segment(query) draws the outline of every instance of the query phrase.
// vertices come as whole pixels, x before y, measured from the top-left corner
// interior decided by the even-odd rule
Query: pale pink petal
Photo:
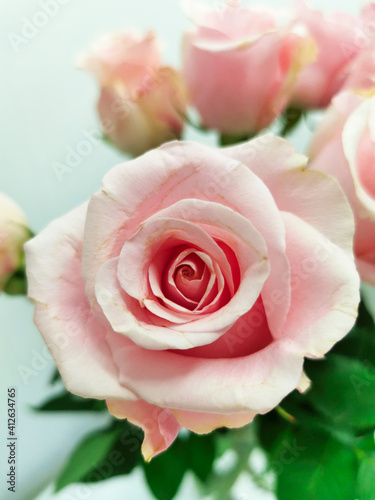
[[[184,74],[194,106],[197,108],[205,126],[232,135],[243,135],[261,130],[274,121],[285,106],[291,90],[293,64],[300,56],[302,39],[292,34],[283,37],[280,33],[265,33],[257,40],[244,46],[232,41],[229,46],[221,47],[219,52],[208,50],[206,46],[200,47],[198,43],[199,38],[194,34],[187,34],[184,43]],[[262,73],[262,78],[254,78],[254,75]],[[220,103],[216,101],[220,94]]]
[[[301,107],[316,108],[323,108],[329,105],[332,98],[342,88],[348,75],[348,66],[361,51],[361,45],[358,41],[358,35],[363,29],[360,19],[341,12],[327,15],[317,10],[310,10],[304,1],[300,0],[296,2],[297,21],[305,26],[309,34],[317,43],[318,51],[318,56],[316,61],[306,67],[300,74],[293,95],[293,103]]]
[[[309,160],[314,160],[317,155],[332,141],[337,140],[341,141],[342,129],[348,117],[358,106],[365,99],[361,95],[346,91],[339,94],[332,100],[332,104],[325,113],[322,121],[314,133],[309,146],[308,153]]]
[[[306,222],[292,214],[284,212],[283,216],[286,227],[287,254],[291,263],[292,279],[292,300],[288,318],[284,326],[284,336],[295,341],[298,347],[306,356],[321,357],[349,332],[357,318],[359,298],[359,278],[353,259],[346,253]]]
[[[145,35],[132,31],[118,32],[105,34],[96,41],[92,48],[91,53],[79,56],[77,66],[81,69],[92,72],[99,81],[100,84],[106,86],[115,81],[120,81],[134,89],[148,76],[160,67],[161,59],[161,49],[160,44],[154,33],[150,32]]]
[[[375,85],[375,51],[373,45],[364,50],[352,63],[349,68],[349,74],[342,89],[350,89],[356,91],[366,89],[371,90]],[[374,26],[374,20],[371,25]]]
[[[137,401],[129,401],[107,400],[107,405],[110,412],[117,418],[121,419],[126,418],[132,423],[142,428],[145,435],[142,445],[142,452],[144,459],[148,462],[155,456],[164,451],[172,444],[181,428],[171,410],[157,407],[141,400]]]
[[[28,292],[29,298],[35,302],[35,322],[54,358],[68,390],[83,397],[134,399],[134,395],[127,389],[119,384],[117,370],[114,364],[111,353],[106,342],[106,329],[92,315],[89,303],[85,295],[84,284],[81,274],[81,259],[83,231],[87,207],[85,204],[53,222],[36,237],[25,245],[29,289]]]
[[[152,351],[139,347],[124,337],[117,335],[110,335],[107,340],[112,349],[114,359],[119,369],[121,383],[128,386],[141,398],[158,406],[191,411],[215,413],[265,413],[275,406],[290,392],[297,387],[302,373],[303,354],[296,352],[296,346],[287,339],[273,342],[263,349],[251,355],[227,359],[212,359],[192,357],[169,351]]]
[[[307,157],[296,154],[292,145],[283,139],[271,135],[267,135],[247,143],[225,149],[228,156],[237,158],[247,165],[264,181],[269,188],[279,209],[296,215],[310,224],[334,243],[341,247],[350,254],[352,253],[353,221],[350,208],[341,188],[335,180],[314,170],[314,163],[310,168],[306,168]],[[256,153],[256,161],[253,160]]]
[[[375,150],[375,121],[373,117],[375,117],[375,99],[367,99],[350,115],[344,127],[342,135],[342,142],[344,153],[349,165],[352,178],[357,199],[359,203],[357,208],[360,218],[370,218],[375,221],[375,199],[371,191],[371,187],[367,189],[363,183],[364,177],[358,165],[358,161],[364,159],[361,156],[361,146],[364,140],[370,141],[370,149]],[[373,180],[369,185],[373,187]]]
[[[177,420],[181,426],[186,428],[195,433],[200,434],[205,434],[222,427],[233,428],[238,428],[248,424],[253,420],[255,414],[249,413],[225,414],[203,413],[180,410],[172,410]]]

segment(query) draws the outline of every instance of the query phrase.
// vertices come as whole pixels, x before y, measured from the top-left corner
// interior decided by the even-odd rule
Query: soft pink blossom
[[[315,58],[315,46],[312,40],[291,30],[291,20],[286,19],[276,11],[260,8],[246,8],[236,4],[229,5],[220,10],[203,6],[194,0],[188,0],[185,6],[186,13],[198,27],[185,35],[183,47],[184,65],[184,73],[192,102],[199,112],[204,125],[226,134],[237,135],[251,135],[271,124],[286,107],[299,71]]]
[[[98,104],[98,111],[105,133],[112,143],[125,152],[135,156],[160,145],[161,143],[180,137],[183,127],[183,115],[186,111],[187,95],[182,77],[174,68],[162,66],[160,45],[154,34],[150,32],[143,36],[132,32],[108,34],[99,39],[93,48],[91,53],[80,57],[78,65],[95,76],[101,88]]]
[[[83,397],[106,399],[110,411],[118,418],[126,418],[145,429],[143,454],[148,459],[169,447],[182,426],[198,433],[205,433],[222,426],[239,427],[249,423],[257,413],[267,413],[295,388],[307,388],[302,366],[305,357],[321,357],[351,329],[357,314],[359,281],[352,254],[353,218],[347,200],[335,179],[305,168],[307,158],[296,154],[291,145],[282,139],[267,135],[235,147],[220,150],[190,142],[171,142],[139,158],[117,166],[105,174],[102,190],[93,195],[89,203],[54,221],[26,246],[29,297],[35,302],[35,321],[52,353],[68,390]]]
[[[371,97],[373,92],[367,95],[344,92],[334,99],[322,123],[316,132],[310,147],[311,167],[336,177],[346,194],[353,210],[355,216],[356,226],[354,241],[354,251],[356,258],[357,267],[363,281],[368,282],[375,285],[375,131],[374,127],[375,119],[375,97]]]
[[[296,0],[296,22],[304,27],[317,44],[317,60],[305,68],[299,75],[292,99],[293,104],[308,108],[323,108],[329,105],[332,98],[345,86],[351,86],[350,82],[346,83],[351,73],[353,63],[363,50],[375,44],[375,4],[369,4],[363,9],[360,17],[355,17],[343,12],[337,12],[330,14],[323,14],[322,12],[310,9],[303,0]]]

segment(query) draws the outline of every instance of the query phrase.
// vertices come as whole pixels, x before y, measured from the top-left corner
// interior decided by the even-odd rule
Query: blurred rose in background
[[[94,44],[91,54],[80,56],[77,66],[92,73],[98,80],[101,90],[98,106],[99,115],[106,135],[111,142],[122,151],[136,156],[163,143],[181,137],[184,115],[186,111],[187,95],[183,79],[175,69],[161,65],[161,50],[159,41],[154,34],[150,32],[144,35],[132,32],[106,34]]]
[[[337,12],[329,14],[324,14],[319,11],[309,9],[303,0],[299,0],[296,4],[296,22],[303,26],[315,41],[318,49],[317,59],[314,63],[307,66],[299,75],[297,85],[294,91],[292,100],[295,105],[308,108],[323,108],[329,105],[332,98],[343,86],[348,87],[355,85],[356,81],[351,80],[351,65],[362,52],[366,48],[374,44],[375,36],[375,4],[369,4],[363,9],[359,19],[344,12]]]
[[[252,135],[271,124],[281,113],[287,105],[298,74],[303,67],[315,59],[315,44],[311,39],[294,31],[292,19],[277,10],[258,8],[245,8],[236,3],[229,4],[222,10],[206,7],[198,2],[184,2],[185,14],[196,24],[197,28],[185,34],[183,50],[184,64],[184,73],[190,93],[192,103],[200,113],[204,126],[216,129],[225,134],[238,135]]]
[[[354,248],[357,260],[357,267],[363,281],[368,282],[375,285],[375,127],[375,98],[373,91],[363,95],[347,92],[341,94],[335,98],[322,123],[316,132],[311,144],[310,153],[312,159],[311,168],[323,171],[336,177],[339,181],[347,196],[355,215],[356,225]]]
[[[22,210],[14,200],[0,192],[0,290],[3,290],[12,274],[20,266],[23,253],[23,245],[30,235],[27,222],[26,217]]]

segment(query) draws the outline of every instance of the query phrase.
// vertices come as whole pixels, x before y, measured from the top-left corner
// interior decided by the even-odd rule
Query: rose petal
[[[112,259],[103,264],[97,275],[96,297],[114,331],[127,336],[139,345],[144,345],[149,349],[188,349],[198,345],[213,342],[221,334],[216,331],[192,333],[179,330],[182,325],[175,325],[154,315],[146,307],[142,308],[139,302],[124,292],[117,279],[118,259]]]
[[[354,262],[345,252],[322,235],[314,228],[291,213],[283,213],[286,228],[287,248],[287,254],[292,265],[292,299],[290,312],[284,326],[284,335],[295,341],[299,349],[304,351],[305,355],[312,357],[320,357],[330,350],[334,344],[345,336],[353,326],[357,317],[357,308],[359,301],[359,279]]]
[[[359,201],[358,210],[359,216],[363,218],[371,217],[375,221],[375,199],[362,183],[360,179],[360,172],[358,168],[358,154],[360,151],[360,146],[368,126],[369,128],[369,135],[368,140],[375,142],[375,123],[372,123],[372,117],[375,116],[375,99],[367,99],[349,117],[344,127],[342,135],[342,143],[346,159],[348,161],[357,199]]]
[[[226,148],[226,154],[231,157],[235,157],[247,165],[264,181],[269,188],[279,209],[283,211],[293,213],[310,224],[336,244],[352,255],[353,222],[350,214],[351,210],[341,189],[336,181],[310,168],[306,169],[307,158],[296,153],[292,145],[283,139],[273,136],[269,134],[242,145]],[[255,150],[257,155],[257,162],[252,161]]]
[[[157,214],[144,222],[137,233],[126,241],[119,257],[118,278],[123,289],[131,296],[141,301],[147,298],[151,298],[149,283],[147,276],[149,267],[155,254],[164,249],[187,243],[201,249],[219,264],[230,289],[234,293],[232,276],[230,267],[223,252],[209,234],[197,225],[190,222]],[[132,263],[129,269],[128,262]]]
[[[273,338],[268,325],[263,303],[260,296],[249,312],[240,317],[236,323],[224,334],[211,344],[188,349],[184,353],[185,355],[203,358],[231,358],[245,356],[261,350],[272,342]]]
[[[296,346],[288,340],[280,340],[272,343],[260,351],[250,355],[231,359],[209,359],[192,357],[168,351],[152,351],[139,347],[124,337],[117,335],[108,335],[108,342],[112,349],[114,359],[119,369],[121,383],[129,387],[141,398],[158,406],[190,411],[231,414],[239,412],[250,413],[264,413],[275,407],[287,394],[297,387],[302,371],[303,355],[296,352]]]
[[[174,416],[171,410],[157,407],[149,404],[144,401],[130,401],[107,400],[107,405],[111,414],[120,419],[126,418],[132,423],[142,428],[145,434],[144,440],[142,444],[142,452],[144,459],[148,462],[155,456],[167,449],[173,442],[177,436],[181,427]]]
[[[83,397],[136,399],[132,392],[119,384],[116,368],[106,341],[106,329],[92,316],[89,303],[85,295],[84,284],[81,275],[81,260],[83,232],[87,208],[85,204],[53,222],[36,237],[25,245],[29,291],[29,298],[35,302],[35,315],[34,320],[54,358],[68,390]]]
[[[288,263],[285,257],[285,235],[280,214],[266,186],[246,167],[240,163],[229,159],[216,150],[195,143],[175,142],[112,169],[104,178],[102,191],[94,195],[90,201],[86,223],[83,262],[83,273],[86,284],[86,290],[95,312],[95,276],[101,265],[110,258],[118,256],[125,241],[136,231],[140,223],[158,211],[182,199],[191,198],[213,201],[226,205],[249,219],[262,234],[266,242],[271,267],[283,273],[288,270]]]
[[[255,414],[249,413],[225,414],[204,413],[179,410],[172,410],[177,420],[182,427],[189,429],[189,430],[198,434],[205,434],[222,427],[233,428],[238,428],[248,424],[253,420]]]

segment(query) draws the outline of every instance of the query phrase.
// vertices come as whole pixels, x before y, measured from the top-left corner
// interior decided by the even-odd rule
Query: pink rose
[[[375,97],[367,98],[361,95],[348,92],[344,92],[334,99],[322,123],[316,132],[310,148],[310,154],[312,161],[311,167],[336,177],[341,185],[351,205],[355,216],[356,226],[354,241],[354,251],[356,258],[357,267],[363,281],[368,282],[375,285],[375,138],[374,131],[375,109]]]
[[[0,290],[3,290],[6,283],[15,270],[20,266],[23,252],[23,245],[30,235],[27,222],[26,217],[22,210],[15,201],[4,194],[0,192]]]
[[[349,67],[349,73],[342,90],[361,90],[372,89],[375,85],[375,45],[374,47],[370,47],[363,51],[361,53],[353,62]]]
[[[303,369],[304,356],[321,357],[351,329],[357,314],[359,281],[352,255],[353,220],[350,208],[338,184],[334,179],[305,168],[306,158],[300,155],[284,140],[268,135],[232,148],[220,150],[189,142],[172,142],[137,159],[115,167],[104,177],[102,190],[93,195],[90,202],[53,222],[26,246],[30,298],[35,302],[35,321],[54,357],[68,390],[84,397],[106,399],[110,411],[118,418],[126,418],[145,429],[143,454],[148,459],[170,446],[182,425],[199,434],[222,426],[238,427],[250,422],[256,413],[264,413],[275,407],[292,389],[306,387]]]
[[[375,27],[373,23],[374,10],[372,3],[363,9],[361,19],[342,12],[325,15],[318,11],[310,10],[303,0],[296,0],[296,11],[297,21],[305,27],[310,35],[316,42],[318,49],[318,56],[316,61],[305,68],[300,74],[293,95],[292,102],[297,105],[308,108],[323,108],[328,106],[333,96],[343,88],[350,72],[350,65],[361,52],[363,48],[370,45],[375,35]]]
[[[315,56],[315,45],[311,40],[290,31],[290,22],[285,22],[276,11],[262,9],[241,7],[235,3],[221,10],[204,7],[199,3],[189,0],[186,4],[186,14],[197,24],[197,30],[185,34],[184,47],[184,74],[189,89],[192,102],[199,112],[205,126],[216,129],[225,134],[238,135],[251,135],[271,124],[286,107],[298,74],[304,65],[312,61]]]
[[[169,140],[180,137],[183,127],[183,115],[186,111],[187,94],[183,80],[179,73],[171,67],[162,67],[161,63],[159,42],[151,32],[143,36],[131,32],[106,35],[98,40],[91,54],[81,57],[78,65],[94,74],[102,88],[98,104],[98,111],[105,132],[113,144],[126,153],[136,156]]]

